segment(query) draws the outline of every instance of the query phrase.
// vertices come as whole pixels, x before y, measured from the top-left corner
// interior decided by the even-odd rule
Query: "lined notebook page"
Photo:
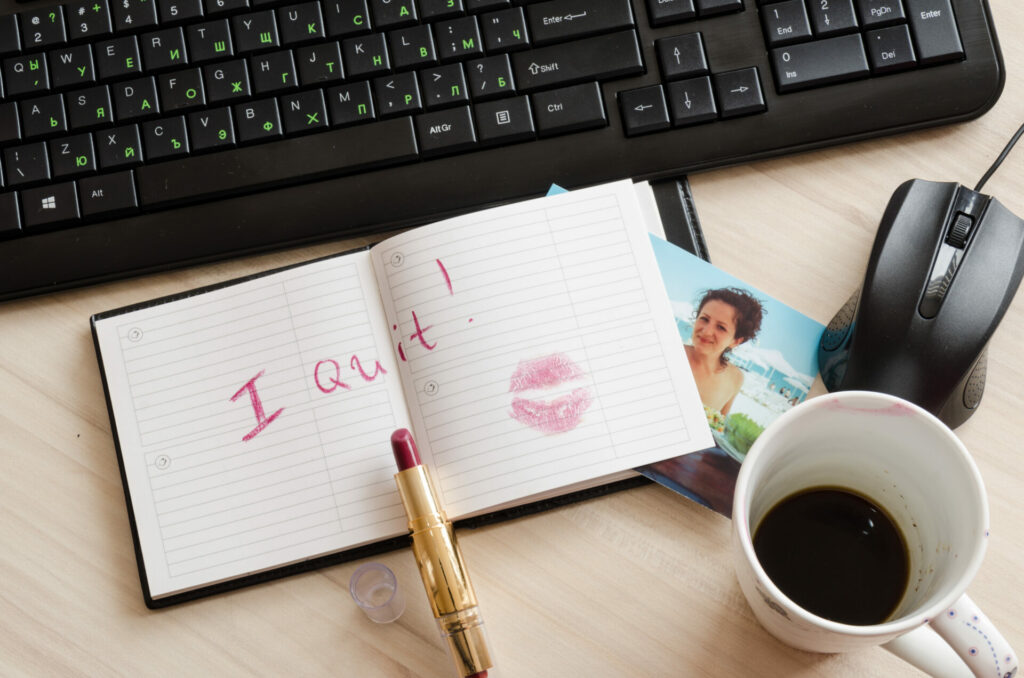
[[[394,358],[367,252],[362,252],[311,264],[178,301],[97,321],[96,328],[151,596],[162,595],[304,559],[407,531],[405,517],[393,482],[394,464],[387,442],[394,428],[409,425]]]
[[[678,335],[632,184],[624,182],[503,207],[431,225],[394,237],[371,250],[416,432],[450,516],[463,516],[713,445]]]

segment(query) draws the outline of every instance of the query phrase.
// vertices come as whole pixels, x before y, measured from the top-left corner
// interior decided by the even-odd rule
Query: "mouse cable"
[[[987,181],[995,172],[1012,149],[1024,132],[1024,124],[1017,131],[1004,148],[992,165],[986,172],[975,187],[974,191],[979,192]]]

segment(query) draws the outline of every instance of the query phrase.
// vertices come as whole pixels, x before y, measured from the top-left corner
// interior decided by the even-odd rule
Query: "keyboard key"
[[[864,77],[870,73],[865,52],[860,35],[853,34],[810,42],[771,50],[771,58],[779,91],[783,93]]]
[[[6,96],[12,97],[35,92],[41,93],[50,89],[50,83],[46,59],[43,54],[34,54],[36,55],[11,57],[3,61],[3,81],[6,87]]]
[[[319,2],[305,2],[305,3],[287,6],[277,10],[282,42],[286,45],[293,45],[322,40],[326,37],[326,33]]]
[[[626,136],[638,135],[670,128],[668,109],[663,88],[659,85],[652,86],[619,92],[618,97]]]
[[[648,15],[652,26],[658,26],[690,20],[696,18],[696,8],[693,0],[647,0]]]
[[[804,0],[787,0],[763,6],[760,10],[767,44],[771,46],[780,46],[805,40],[811,37],[811,28]]]
[[[290,49],[268,54],[250,58],[250,67],[254,92],[258,94],[273,93],[296,88],[299,84],[293,54]]]
[[[4,149],[4,167],[6,171],[6,186],[15,186],[40,182],[48,180],[51,176],[47,150],[44,142],[40,142]]]
[[[212,15],[232,12],[249,8],[250,5],[248,0],[204,0],[204,7],[206,15]]]
[[[62,6],[51,6],[26,11],[21,13],[21,32],[23,40],[23,50],[33,50],[64,43],[67,39],[63,10]]]
[[[712,89],[711,77],[706,76],[686,80],[670,82],[667,86],[666,94],[669,106],[672,124],[677,127],[709,122],[718,118],[718,113]]]
[[[0,56],[15,54],[21,50],[21,40],[17,22],[17,15],[9,14],[0,16]]]
[[[85,133],[53,140],[49,142],[50,157],[52,170],[55,177],[67,177],[96,172],[98,167],[91,134]]]
[[[644,68],[635,31],[623,31],[512,54],[512,61],[516,85],[520,91],[526,91],[587,80],[604,80],[643,72]]]
[[[106,169],[135,166],[142,163],[142,148],[138,125],[132,124],[96,133],[97,152],[101,169]]]
[[[0,104],[0,144],[4,144],[21,139],[21,134],[18,110],[16,102],[11,102],[4,104]]]
[[[524,95],[516,97],[476,104],[474,108],[477,132],[481,145],[507,144],[534,139],[536,135],[528,97]]]
[[[114,122],[112,103],[109,88],[102,85],[69,93],[67,99],[70,127],[74,130],[90,129],[110,125]]]
[[[69,23],[68,30],[70,40],[104,37],[112,34],[112,24],[108,0],[73,0],[67,7]]]
[[[241,143],[247,143],[271,140],[282,137],[283,131],[276,99],[271,98],[241,104],[234,106],[235,121],[238,138]]]
[[[232,17],[232,22],[236,52],[242,54],[258,51],[277,48],[281,46],[274,10],[267,10],[240,15]]]
[[[511,4],[511,0],[466,0],[465,5],[468,12],[473,13],[496,9],[508,8]],[[526,0],[527,2],[538,0]]]
[[[717,100],[719,104],[721,117],[726,118],[747,115],[765,111],[766,107],[757,67],[751,67],[712,75]],[[849,36],[857,39],[859,45],[859,36]]]
[[[875,28],[902,22],[906,20],[903,4],[901,0],[856,0],[861,26],[867,28]]]
[[[53,87],[58,89],[87,84],[96,81],[96,74],[91,50],[89,45],[80,45],[75,47],[56,49],[49,52],[49,62],[51,66],[51,79]]]
[[[483,101],[508,95],[515,93],[515,85],[511,70],[511,64],[508,55],[498,55],[470,61],[466,65],[469,75],[469,87],[474,100]]]
[[[416,74],[410,72],[377,78],[373,82],[374,93],[380,116],[385,117],[422,111],[422,102],[417,81]]]
[[[401,117],[385,121],[295,138],[285,144],[271,144],[233,150],[207,157],[193,157],[181,160],[144,166],[136,173],[141,205],[147,206],[199,199],[278,186],[315,177],[319,178],[414,161],[419,157],[411,118]]]
[[[128,170],[114,173],[80,179],[78,183],[78,190],[82,214],[88,217],[102,215],[108,217],[133,211],[138,207],[137,199],[132,172]]]
[[[528,6],[527,11],[531,39],[536,45],[540,45],[563,41],[573,38],[633,27],[634,23],[630,0],[553,0],[539,4]]]
[[[654,42],[663,78],[667,80],[684,79],[709,73],[709,69],[702,34],[698,32],[658,39]]]
[[[432,21],[460,16],[465,13],[465,9],[463,0],[419,0],[420,17],[424,21]]]
[[[295,50],[295,57],[299,73],[300,84],[304,86],[319,83],[328,83],[342,80],[344,76],[344,71],[340,45],[337,41],[303,47]]]
[[[421,25],[392,31],[388,35],[392,65],[397,70],[403,70],[437,64],[437,54],[429,25]]]
[[[743,0],[696,0],[698,14],[703,17],[733,12],[737,12],[743,10]]]
[[[213,103],[248,98],[251,94],[249,75],[245,59],[206,65],[203,69],[205,82],[210,100]]]
[[[200,63],[225,58],[234,54],[234,50],[227,19],[220,19],[186,27],[186,34],[191,63]]]
[[[375,33],[370,35],[347,39],[342,42],[342,52],[349,77],[358,77],[391,71],[390,61],[386,47],[384,34]]]
[[[147,161],[154,161],[186,156],[190,150],[184,115],[176,117],[147,122],[142,125],[143,138]]]
[[[188,63],[188,55],[185,42],[185,35],[181,26],[143,34],[141,38],[141,45],[143,53],[143,63],[149,73],[180,67]]]
[[[468,102],[469,94],[462,65],[457,63],[426,69],[419,71],[420,86],[424,103],[427,108],[438,108]]]
[[[366,0],[324,0],[324,10],[328,36],[335,38],[346,37],[370,32],[372,26]]]
[[[27,189],[21,192],[21,197],[24,213],[24,224],[26,229],[63,224],[76,221],[81,218],[74,181],[71,181],[37,188]]]
[[[177,23],[194,19],[203,16],[202,4],[202,0],[156,0],[160,22],[164,24]]]
[[[236,145],[236,138],[231,113],[228,107],[190,113],[187,118],[190,141],[193,150],[197,152],[229,148]]]
[[[332,126],[338,127],[373,120],[376,115],[368,81],[364,81],[331,88],[327,93],[327,98]]]
[[[113,5],[114,27],[116,32],[133,31],[154,26],[157,22],[157,9],[155,0],[116,0]]]
[[[911,41],[909,30],[906,25],[899,25],[868,32],[864,35],[868,55],[872,70],[876,73],[887,73],[911,68],[916,65],[916,57]]]
[[[135,35],[97,42],[94,47],[97,68],[100,78],[104,80],[122,77],[133,74],[140,74],[142,70],[138,44]]]
[[[434,23],[435,38],[442,63],[462,59],[483,54],[483,47],[476,16],[467,16],[451,20]]]
[[[608,126],[599,85],[595,82],[591,82],[559,89],[541,92],[532,95],[532,108],[535,113],[538,132],[539,136],[549,136]]]
[[[808,6],[810,14],[811,25],[815,35],[825,37],[855,31],[858,25],[853,3],[853,0],[827,0],[823,2],[810,2]]]
[[[454,108],[439,110],[415,116],[416,129],[422,157],[432,157],[463,152],[471,149],[477,145],[477,139],[469,106],[462,106]]]
[[[156,79],[151,76],[117,84],[112,86],[116,117],[117,121],[124,122],[154,116],[160,112],[158,101]]]
[[[13,192],[0,193],[0,237],[7,237],[18,234],[21,229],[21,223],[20,214],[18,206],[18,194]]]
[[[418,17],[415,3],[411,0],[370,0],[370,6],[374,22],[374,26],[378,29],[389,29],[412,25],[418,22]]]
[[[910,26],[915,39],[918,59],[921,64],[930,64],[953,60],[964,59],[964,51],[958,32],[950,0],[906,0]]]
[[[488,53],[511,51],[528,48],[530,41],[529,34],[526,28],[526,20],[522,8],[516,7],[481,15],[480,20],[483,33],[484,46]]]
[[[67,132],[68,128],[63,99],[63,95],[55,94],[20,102],[22,130],[25,137],[30,137],[50,135]]]
[[[159,98],[162,110],[166,112],[192,109],[204,106],[206,102],[202,75],[199,68],[192,68],[158,76]]]
[[[324,130],[328,125],[328,119],[326,106],[322,90],[312,90],[305,92],[280,97],[280,107],[285,134],[290,135],[302,134]]]

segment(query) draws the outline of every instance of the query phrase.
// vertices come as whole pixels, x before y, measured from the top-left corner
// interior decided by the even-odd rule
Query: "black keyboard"
[[[976,117],[992,106],[1003,88],[1003,63],[986,1],[974,0],[544,0],[73,0],[61,4],[0,2],[0,300],[293,244],[407,227],[478,208],[544,193],[553,182],[570,188],[627,177],[653,179]]]

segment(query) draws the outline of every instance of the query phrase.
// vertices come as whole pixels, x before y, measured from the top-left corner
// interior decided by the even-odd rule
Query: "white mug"
[[[923,670],[939,677],[979,676],[1013,678],[1019,661],[1007,642],[965,593],[981,563],[988,538],[989,517],[988,504],[980,474],[968,452],[952,431],[930,413],[907,401],[880,392],[846,391],[815,397],[790,410],[770,425],[756,440],[740,469],[735,489],[733,512],[733,550],[739,584],[760,623],[782,642],[807,651],[841,652],[879,644]],[[892,517],[906,541],[911,582],[893,614],[881,623],[866,625],[845,624],[820,617],[798,606],[773,583],[756,557],[753,538],[760,521],[780,501],[800,491],[819,487],[844,487],[873,501]]]

